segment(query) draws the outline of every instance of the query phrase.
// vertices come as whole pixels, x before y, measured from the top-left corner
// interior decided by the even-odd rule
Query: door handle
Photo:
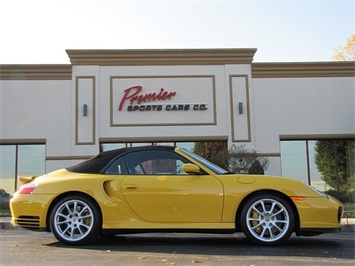
[[[124,188],[127,189],[138,189],[138,186],[136,185],[124,185]]]

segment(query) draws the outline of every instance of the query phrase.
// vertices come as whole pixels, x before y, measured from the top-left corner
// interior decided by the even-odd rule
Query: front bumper
[[[300,230],[310,230],[326,232],[330,231],[339,230],[341,226],[341,220],[343,213],[343,206],[339,201],[334,198],[330,197],[329,198],[317,197],[312,198],[308,197],[307,200],[295,202],[300,218]]]

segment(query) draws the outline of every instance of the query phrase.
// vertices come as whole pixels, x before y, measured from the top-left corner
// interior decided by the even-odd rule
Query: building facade
[[[355,62],[258,63],[252,63],[256,49],[204,49],[200,50],[66,50],[72,64],[64,65],[0,65],[0,168],[0,186],[12,193],[16,190],[16,175],[36,175],[75,164],[94,155],[103,150],[119,147],[158,143],[191,147],[197,141],[224,141],[230,145],[245,145],[246,149],[256,150],[261,156],[269,158],[270,162],[266,174],[289,176],[301,179],[314,185],[324,186],[313,161],[314,146],[318,140],[349,140],[349,146],[353,145],[355,130]],[[348,155],[349,169],[354,162],[353,152]],[[350,169],[352,175],[355,169]]]

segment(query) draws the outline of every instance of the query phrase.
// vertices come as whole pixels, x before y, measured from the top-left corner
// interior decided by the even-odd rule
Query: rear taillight
[[[19,191],[16,193],[21,194],[32,194],[36,187],[36,185],[31,183],[27,184],[26,184],[20,187]]]

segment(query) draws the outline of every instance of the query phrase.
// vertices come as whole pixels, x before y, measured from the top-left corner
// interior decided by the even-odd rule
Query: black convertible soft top
[[[130,147],[113,150],[103,152],[83,162],[65,169],[71,172],[80,173],[100,174],[103,170],[111,161],[124,154],[132,152],[152,150],[167,150],[174,151],[176,147],[174,146],[142,146],[138,147]]]

